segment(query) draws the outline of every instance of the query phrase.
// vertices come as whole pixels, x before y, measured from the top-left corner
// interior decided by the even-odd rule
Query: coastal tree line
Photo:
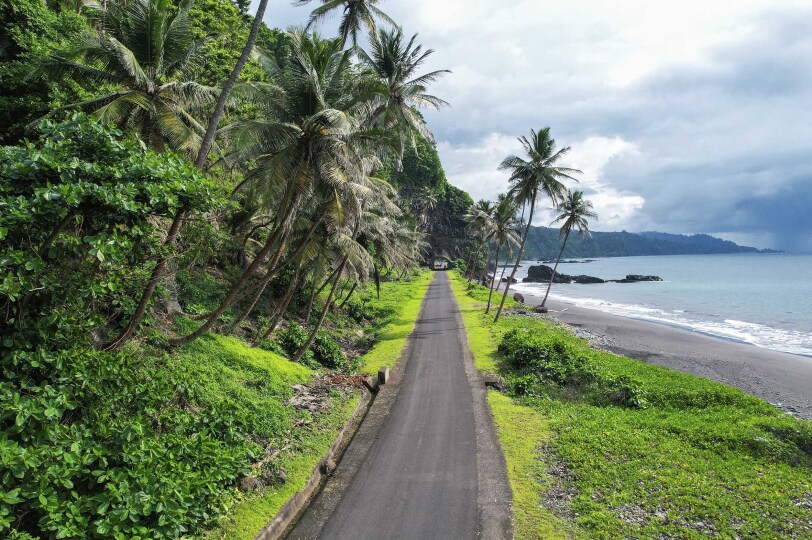
[[[253,17],[246,14],[248,2],[148,0],[22,0],[0,8],[0,89],[0,362],[0,419],[5,427],[0,442],[0,537],[174,538],[207,525],[224,509],[223,493],[244,471],[244,460],[261,443],[245,440],[246,425],[229,425],[219,403],[206,416],[184,407],[193,400],[188,387],[161,387],[162,373],[183,347],[205,346],[207,333],[238,334],[246,341],[312,366],[317,352],[340,348],[323,328],[329,314],[349,311],[359,285],[368,281],[379,296],[381,282],[409,275],[424,261],[428,236],[437,232],[429,216],[449,202],[465,200],[438,180],[428,189],[401,190],[395,181],[412,162],[426,160],[434,140],[419,110],[447,105],[429,89],[445,72],[424,69],[431,53],[369,0],[320,2],[304,27],[275,31],[261,22],[269,2],[261,0]],[[180,287],[204,289],[209,278],[217,283],[213,305],[176,316]],[[318,34],[315,26],[330,13],[341,16],[337,37]],[[250,418],[239,403],[238,419]]]
[[[569,153],[570,147],[558,148],[548,126],[518,139],[524,149],[524,156],[508,155],[499,165],[499,169],[509,173],[509,190],[499,195],[496,204],[483,200],[471,205],[466,216],[471,247],[464,272],[470,283],[474,279],[490,288],[485,314],[490,312],[493,292],[504,281],[504,288],[493,322],[499,320],[524,252],[537,204],[542,200],[549,201],[559,213],[552,224],[560,223],[561,247],[545,294],[539,309],[546,310],[546,302],[559,264],[571,232],[575,228],[583,237],[590,234],[588,220],[597,218],[590,202],[584,198],[582,191],[568,189],[565,181],[578,182],[576,176],[583,171],[559,165],[560,160]],[[499,276],[500,253],[503,247],[514,260],[510,276],[504,277],[507,263]],[[488,283],[485,279],[493,256],[493,273]],[[484,252],[484,264],[481,256]]]

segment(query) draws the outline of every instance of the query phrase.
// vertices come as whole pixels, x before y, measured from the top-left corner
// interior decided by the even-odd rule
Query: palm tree
[[[358,36],[362,26],[366,26],[370,36],[376,32],[376,18],[384,20],[393,26],[397,26],[394,20],[376,6],[379,0],[318,0],[323,4],[312,11],[307,26],[307,30],[328,16],[332,12],[342,10],[343,14],[339,27],[339,33],[342,49],[346,44],[349,38],[354,46],[357,46]],[[297,0],[293,3],[298,6],[309,4],[313,0]]]
[[[234,87],[254,48],[257,37],[269,0],[260,0],[258,7],[242,52],[231,72],[220,91],[204,134],[197,149],[197,155],[194,163],[196,167],[202,170],[207,161],[210,149],[213,145],[217,129],[224,114],[226,104]],[[148,306],[165,270],[186,215],[186,209],[182,206],[175,214],[166,234],[163,245],[166,253],[158,260],[144,289],[129,322],[114,340],[105,346],[105,350],[119,348],[131,338],[146,312]]]
[[[470,271],[465,270],[470,282],[476,272],[479,259],[479,255],[483,248],[488,245],[488,238],[487,231],[490,227],[489,222],[493,212],[493,205],[490,201],[480,200],[471,206],[463,218],[468,223],[467,228],[472,234],[477,247],[473,254],[470,265]]]
[[[249,281],[263,265],[268,268],[265,280],[280,270],[279,263],[299,211],[322,186],[338,189],[352,183],[362,190],[369,181],[364,166],[383,139],[368,137],[368,102],[376,95],[368,80],[357,73],[351,62],[351,53],[342,50],[338,40],[323,40],[298,29],[289,33],[291,56],[283,70],[270,59],[264,59],[263,65],[270,82],[245,83],[239,90],[253,101],[261,114],[260,119],[240,121],[226,131],[235,148],[229,158],[235,162],[252,161],[256,164],[237,190],[249,189],[269,213],[274,212],[274,224],[264,244],[253,260],[208,319],[192,334],[172,341],[172,345],[179,345],[195,339],[210,329],[224,312],[240,297]]]
[[[491,224],[492,228],[489,235],[489,240],[496,243],[495,269],[493,277],[491,281],[488,301],[485,313],[489,312],[495,283],[497,278],[499,261],[499,254],[502,246],[509,246],[513,243],[518,243],[518,235],[515,231],[516,211],[516,207],[514,201],[509,197],[501,193],[492,215]]]
[[[540,195],[545,195],[556,205],[563,199],[566,188],[562,182],[567,179],[577,181],[572,174],[581,174],[580,170],[557,166],[556,163],[570,151],[570,146],[557,150],[555,141],[550,135],[550,129],[546,127],[538,131],[531,130],[530,138],[523,136],[519,139],[527,155],[527,159],[512,155],[505,158],[499,166],[499,170],[508,170],[511,174],[509,180],[511,184],[510,193],[517,205],[529,205],[529,215],[512,272],[506,283],[504,294],[494,320],[498,321],[523,253],[533,218],[536,203]]]
[[[181,2],[177,9],[170,0],[112,0],[104,5],[90,4],[88,12],[99,20],[100,28],[81,36],[77,44],[62,53],[47,60],[41,69],[53,76],[70,74],[99,84],[105,91],[91,99],[62,107],[89,110],[103,122],[134,130],[149,147],[158,150],[167,148],[184,151],[193,156],[200,146],[205,127],[199,120],[205,108],[215,100],[220,90],[197,83],[192,77],[201,60],[201,53],[206,39],[195,40],[190,23],[189,3]]]
[[[394,28],[389,30],[380,29],[370,35],[369,51],[358,50],[359,57],[375,74],[381,82],[380,99],[376,106],[375,114],[383,129],[397,129],[401,145],[399,159],[401,159],[407,139],[416,152],[415,133],[423,137],[432,144],[434,139],[417,110],[428,107],[436,109],[449,105],[446,101],[427,93],[427,86],[450,70],[438,70],[423,74],[418,74],[419,68],[434,51],[430,49],[423,51],[421,45],[416,45],[417,33],[406,42],[400,29]]]
[[[583,198],[583,191],[568,191],[562,203],[560,204],[559,209],[562,213],[552,222],[554,223],[563,222],[560,228],[560,234],[563,238],[562,245],[555,263],[548,287],[540,307],[541,312],[546,312],[545,305],[556,273],[557,267],[565,249],[569,235],[573,228],[576,228],[581,236],[588,236],[591,234],[588,228],[588,223],[587,218],[592,218],[597,219],[597,214],[592,211],[592,203]]]

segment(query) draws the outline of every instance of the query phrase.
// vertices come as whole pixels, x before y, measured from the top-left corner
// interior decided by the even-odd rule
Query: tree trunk
[[[119,348],[131,338],[133,333],[141,321],[143,317],[165,269],[170,257],[169,252],[174,245],[179,233],[182,222],[186,213],[184,209],[180,208],[176,213],[163,244],[163,248],[168,251],[158,261],[156,264],[133,314],[128,324],[117,337],[111,342],[103,347],[103,350],[108,351],[115,350]]]
[[[373,265],[374,279],[376,288],[377,298],[379,301],[380,299],[380,273],[379,269],[377,265]]]
[[[313,291],[310,298],[308,305],[308,310],[306,314],[305,326],[309,326],[313,304],[315,299],[332,280],[334,276],[338,273],[338,267],[330,273],[326,279],[318,289],[315,288],[315,277],[314,275]]]
[[[287,310],[287,308],[302,280],[301,277],[301,268],[298,268],[281,303],[275,311],[269,323],[269,327],[262,336],[255,344],[262,340],[267,339],[276,328]]]
[[[57,238],[64,230],[73,218],[75,218],[79,213],[79,208],[77,207],[70,210],[66,216],[62,219],[43,244],[40,250],[40,255],[43,259],[47,257],[47,253]]]
[[[476,267],[478,262],[478,257],[483,246],[479,245],[476,250],[472,261],[470,270],[467,274],[467,279],[470,284],[476,271]]]
[[[350,299],[358,284],[358,281],[355,281],[355,282],[347,295],[341,304],[340,304],[338,309],[342,309],[349,300]]]
[[[258,7],[244,48],[231,73],[225,83],[218,98],[201,144],[195,164],[198,168],[202,168],[206,160],[208,152],[213,144],[219,122],[222,118],[227,100],[253,50],[260,27],[268,4],[268,0],[261,0]]]
[[[485,278],[487,271],[489,268],[491,258],[490,257],[490,248],[488,248],[488,251],[486,255],[486,262],[483,268],[480,273],[478,281],[478,284],[482,284],[485,282]]]
[[[296,353],[292,360],[295,362],[299,362],[303,356],[310,347],[315,339],[317,333],[321,327],[332,302],[338,283],[347,260],[345,256],[339,267],[334,281],[327,299],[320,315],[319,319],[308,337],[307,341],[303,345]]]
[[[494,273],[491,283],[489,294],[488,301],[485,313],[488,314],[491,306],[491,300],[498,271],[499,254],[501,248],[501,244],[497,243],[497,247],[495,259],[495,263],[496,267]]]
[[[229,291],[218,307],[213,311],[208,319],[197,329],[191,333],[186,335],[169,341],[169,344],[174,347],[183,345],[196,339],[213,327],[220,317],[237,299],[244,286],[248,281],[256,272],[259,267],[262,260],[271,250],[276,242],[275,235],[271,235],[263,248]],[[269,266],[273,267],[276,263],[281,255],[282,248],[285,242],[287,234],[285,231],[278,231],[281,233],[279,239],[279,245],[272,257]]]
[[[259,5],[245,46],[229,77],[221,90],[205,134],[202,140],[195,163],[196,167],[202,170],[216,133],[217,127],[223,115],[226,102],[233,88],[253,50],[261,23],[269,0],[261,0]],[[185,207],[181,207],[175,215],[164,242],[164,248],[167,252],[161,257],[153,270],[132,317],[127,326],[115,340],[106,346],[103,350],[113,350],[120,347],[131,338],[132,334],[141,322],[150,301],[167,265],[171,250],[177,239],[181,224],[187,212]]]
[[[548,284],[548,288],[546,292],[542,302],[539,308],[544,308],[553,282],[555,277],[556,271],[562,256],[570,233],[570,229],[567,229],[560,251],[556,260],[550,280]]]
[[[525,228],[525,232],[520,245],[515,263],[511,273],[505,286],[504,294],[493,322],[498,322],[500,316],[506,299],[508,295],[510,286],[514,278],[522,257],[526,241],[529,234],[529,231],[532,221],[537,193],[534,193],[530,208],[530,210],[527,224]]]
[[[265,276],[261,279],[249,305],[237,319],[230,325],[228,333],[234,331],[243,320],[251,313],[269,284],[275,275],[290,262],[295,261],[303,252],[315,233],[316,230],[324,219],[324,214],[316,220],[308,231],[304,238],[300,241],[299,246],[284,263],[269,268]]]

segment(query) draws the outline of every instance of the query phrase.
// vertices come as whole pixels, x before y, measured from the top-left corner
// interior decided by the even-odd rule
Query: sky
[[[568,186],[583,190],[599,215],[592,230],[662,231],[676,233],[708,233],[749,245],[812,253],[812,31],[812,2],[785,0],[573,0],[566,2],[527,0],[380,0],[379,7],[394,18],[408,35],[419,33],[418,41],[435,50],[424,69],[451,69],[430,91],[449,102],[451,107],[425,113],[449,181],[477,198],[493,199],[508,188],[508,174],[496,169],[504,156],[522,153],[517,137],[548,126],[559,145],[572,147],[563,164],[583,171],[579,183]],[[270,26],[302,25],[319,0],[302,7],[271,0],[265,19]],[[550,226],[553,211],[545,201],[534,224]],[[322,24],[322,33],[335,33],[337,17]]]

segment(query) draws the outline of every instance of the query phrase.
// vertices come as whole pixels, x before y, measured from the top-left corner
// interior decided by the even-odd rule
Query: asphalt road
[[[382,389],[391,392],[388,414],[381,415],[375,428],[375,419],[365,421],[336,471],[339,479],[345,467],[346,485],[331,485],[332,481],[287,538],[371,539],[394,538],[412,539],[501,537],[510,535],[509,488],[478,374],[473,370],[460,316],[446,273],[438,272],[429,287],[422,311],[411,336],[408,353],[398,366],[402,374]]]

